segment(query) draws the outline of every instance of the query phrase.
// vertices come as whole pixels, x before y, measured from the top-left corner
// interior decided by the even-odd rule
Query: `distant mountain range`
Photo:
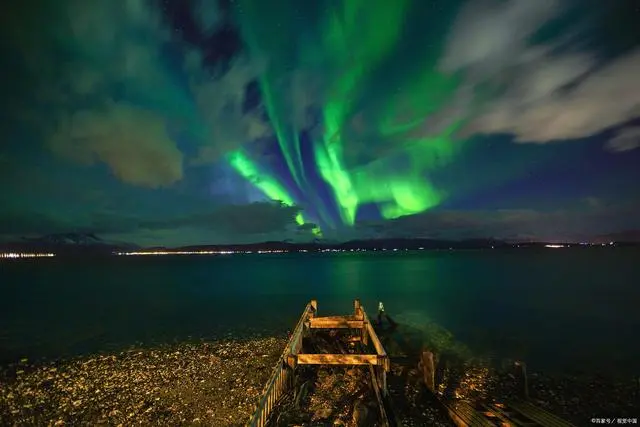
[[[20,241],[5,243],[0,243],[0,252],[25,252],[54,253],[60,255],[109,255],[114,252],[136,250],[141,248],[137,245],[119,242],[112,242],[104,240],[92,233],[60,233],[56,234],[51,234],[35,238],[24,238]]]
[[[248,251],[271,250],[296,251],[317,251],[325,249],[332,250],[395,250],[446,250],[453,249],[457,250],[470,249],[504,249],[516,247],[524,248],[528,247],[532,248],[541,247],[551,244],[557,244],[557,242],[509,242],[493,239],[477,239],[455,240],[395,238],[364,240],[354,240],[345,242],[333,243],[317,241],[310,243],[269,242],[239,245],[206,245],[188,246],[172,249],[182,251]],[[616,246],[640,246],[640,240],[636,241],[616,241]],[[608,243],[612,240],[603,240],[602,243]],[[572,245],[579,245],[574,243],[566,243]]]
[[[487,249],[491,248],[498,249],[514,248],[514,246],[535,248],[546,246],[549,242],[522,242],[516,243],[493,239],[477,239],[457,240],[394,238],[367,240],[355,240],[344,242],[330,242],[319,240],[307,243],[295,243],[287,241],[274,241],[250,244],[201,245],[172,248],[159,247],[145,248],[132,244],[104,240],[92,233],[64,233],[47,235],[37,238],[25,238],[18,242],[0,244],[0,252],[50,252],[59,255],[79,256],[86,255],[109,255],[115,252],[136,251],[251,251],[293,251],[346,250],[410,250]],[[640,246],[640,229],[598,236],[590,240],[591,243],[603,243],[616,242],[616,246]]]
[[[201,245],[181,247],[176,249],[183,251],[219,251],[223,250],[242,251],[277,250],[300,251],[304,250],[313,251],[326,249],[347,250],[355,249],[372,250],[391,250],[395,249],[404,250],[433,249],[460,249],[465,248],[472,249],[477,248],[506,247],[511,245],[502,241],[487,239],[480,239],[456,241],[425,239],[393,238],[386,239],[364,240],[355,240],[344,242],[327,242],[319,240],[307,243],[299,243],[275,241],[251,244],[233,245]]]

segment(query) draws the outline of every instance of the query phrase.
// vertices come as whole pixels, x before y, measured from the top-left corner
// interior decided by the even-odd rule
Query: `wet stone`
[[[249,339],[177,344],[146,348],[138,348],[113,354],[91,355],[70,360],[36,364],[24,359],[12,366],[0,367],[0,425],[49,425],[53,426],[142,425],[176,426],[181,425],[234,426],[244,425],[254,410],[260,393],[281,353],[286,341],[284,337],[256,337]]]

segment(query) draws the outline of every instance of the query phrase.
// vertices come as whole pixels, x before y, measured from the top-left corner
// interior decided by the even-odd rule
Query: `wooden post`
[[[432,393],[435,392],[435,369],[434,356],[432,352],[423,348],[421,355],[421,362],[423,373],[424,382],[428,390],[430,390]]]
[[[515,366],[517,370],[516,375],[520,383],[522,395],[524,399],[529,399],[528,380],[525,362],[520,361],[516,361]]]
[[[381,367],[378,367],[380,378],[380,385],[382,392],[383,396],[387,396],[387,387],[386,370],[384,366],[379,366]]]
[[[357,300],[354,300],[354,310],[355,318],[358,320],[362,320],[364,316],[363,315],[363,309],[361,303],[359,299],[355,299]]]
[[[363,326],[361,334],[362,340],[363,345],[366,346],[368,345],[368,338],[369,338],[366,320],[364,323],[363,321]]]

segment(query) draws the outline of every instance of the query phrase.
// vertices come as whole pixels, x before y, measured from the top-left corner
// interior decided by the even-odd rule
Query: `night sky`
[[[106,240],[151,245],[238,243],[287,239],[305,241],[317,238],[336,240],[397,236],[448,238],[493,237],[511,239],[579,240],[599,234],[640,228],[640,5],[637,1],[567,0],[313,0],[161,1],[127,0],[24,0],[0,5],[1,54],[0,239],[8,240],[59,232],[93,232]]]

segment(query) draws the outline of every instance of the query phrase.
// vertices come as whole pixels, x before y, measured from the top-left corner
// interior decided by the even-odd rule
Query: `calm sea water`
[[[378,300],[384,301],[388,314],[417,323],[435,322],[477,353],[525,359],[533,370],[583,369],[637,374],[640,370],[640,251],[629,249],[600,249],[596,250],[484,251],[312,254],[163,257],[121,257],[97,260],[36,259],[0,263],[0,360],[5,363],[25,356],[32,359],[65,357],[90,352],[111,351],[137,343],[160,343],[230,333],[240,334],[250,329],[281,333],[293,326],[308,299],[318,298],[320,315],[350,312],[353,298],[360,298],[370,313],[375,313]]]

